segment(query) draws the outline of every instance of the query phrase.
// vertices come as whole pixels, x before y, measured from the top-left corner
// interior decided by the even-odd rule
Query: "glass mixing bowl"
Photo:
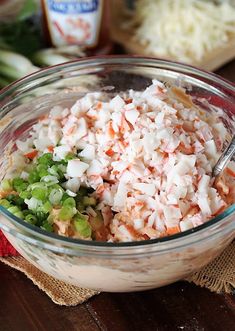
[[[159,287],[182,279],[209,262],[219,254],[235,237],[235,204],[215,218],[200,226],[182,233],[159,239],[124,243],[112,243],[77,240],[52,234],[30,225],[19,219],[0,206],[0,227],[13,246],[30,262],[43,271],[57,278],[72,284],[102,291],[137,291]],[[234,134],[235,94],[235,87],[230,83],[214,75],[189,66],[171,62],[148,58],[118,56],[114,57],[90,58],[64,64],[42,70],[15,83],[2,90],[0,94],[0,124],[1,128],[0,137],[0,179],[2,179],[8,165],[8,155],[15,147],[14,140],[26,137],[32,125],[37,121],[38,117],[48,112],[52,105],[70,106],[79,97],[90,91],[103,91],[107,93],[115,93],[129,89],[142,90],[148,86],[153,78],[175,85],[184,87],[187,91],[206,111],[210,111],[211,107],[206,100],[213,106],[219,106],[224,114],[220,118]]]

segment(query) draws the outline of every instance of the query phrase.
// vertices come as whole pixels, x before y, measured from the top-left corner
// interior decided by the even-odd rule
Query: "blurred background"
[[[172,60],[189,64],[208,70],[213,71],[235,58],[235,0],[104,0],[0,0],[0,88],[28,74],[47,66],[58,64],[86,56],[109,54],[135,54]]]

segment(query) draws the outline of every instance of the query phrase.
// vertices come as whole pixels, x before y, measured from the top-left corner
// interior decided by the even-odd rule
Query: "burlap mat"
[[[73,306],[84,302],[98,293],[92,290],[81,288],[67,284],[52,277],[42,272],[28,262],[22,257],[8,257],[6,258],[0,258],[0,261],[22,272],[30,279],[56,303],[60,305]],[[196,273],[186,279],[187,281],[192,282],[199,286],[207,288],[214,292],[219,293],[223,292],[231,294],[235,286],[235,241],[233,241],[220,256]]]

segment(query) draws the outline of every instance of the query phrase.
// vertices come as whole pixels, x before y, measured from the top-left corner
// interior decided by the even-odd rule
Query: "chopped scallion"
[[[48,167],[53,165],[54,164],[53,157],[52,153],[46,153],[44,154],[37,159],[39,160],[37,160],[39,164],[45,165],[48,166]]]
[[[8,209],[8,211],[12,213],[13,214],[20,211],[20,209],[16,206],[10,206]]]
[[[19,211],[15,213],[12,213],[17,217],[23,219],[24,217],[23,212],[21,211]]]
[[[69,197],[63,201],[63,206],[68,207],[72,207],[70,208],[76,207],[76,202],[74,198],[70,197]]]
[[[23,191],[19,193],[19,197],[23,199],[30,199],[32,195],[31,196],[31,192],[27,191]]]
[[[0,199],[0,205],[7,209],[8,208],[11,206],[10,202],[6,199]]]
[[[61,198],[62,200],[63,192],[60,188],[60,190],[58,190],[54,188],[53,188],[50,193],[49,196],[49,200],[52,205],[56,205],[60,204]]]
[[[46,186],[45,188],[43,188],[37,187],[39,188],[34,188],[32,191],[32,196],[39,200],[43,201],[47,198],[47,194],[48,194]]]
[[[86,196],[83,198],[83,202],[84,206],[95,206],[96,204],[97,203],[95,198]]]
[[[30,224],[35,225],[37,223],[37,219],[35,215],[31,214],[29,214],[25,216],[25,221]]]
[[[26,189],[28,185],[22,178],[18,177],[17,177],[13,179],[12,184],[12,185],[15,191],[16,190],[18,192],[20,192],[26,190]]]
[[[74,208],[72,208],[69,206],[63,206],[60,211],[58,217],[59,215],[59,219],[63,221],[70,220],[71,220],[74,215],[77,212],[75,211],[74,213]]]
[[[12,184],[10,180],[8,179],[3,179],[1,183],[1,187],[3,190],[4,191],[8,191],[12,190]]]
[[[48,232],[52,232],[53,230],[53,228],[52,223],[51,225],[48,221],[44,221],[41,227],[41,229],[42,229]]]
[[[44,164],[39,164],[37,167],[37,171],[40,178],[41,178],[48,175],[49,174],[48,170],[48,166]]]
[[[37,182],[41,179],[40,178],[39,174],[37,170],[32,170],[29,174],[28,180],[30,184],[32,184]]]
[[[86,238],[91,237],[92,231],[91,227],[89,223],[86,219],[82,218],[80,218],[80,214],[78,217],[77,214],[74,218],[74,225],[76,230],[82,237]]]
[[[48,201],[46,202],[45,202],[41,208],[42,211],[46,213],[49,213],[52,209],[53,208],[51,203]]]

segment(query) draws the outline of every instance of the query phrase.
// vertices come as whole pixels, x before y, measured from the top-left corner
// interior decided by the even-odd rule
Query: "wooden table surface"
[[[230,331],[235,330],[235,295],[219,295],[185,282],[180,282],[161,288],[145,292],[116,294],[103,293],[90,299],[84,304],[74,307],[62,307],[56,305],[28,279],[23,274],[0,263],[0,331],[101,331],[172,331],[178,330],[189,331]],[[219,74],[235,83],[235,60],[219,70]]]

